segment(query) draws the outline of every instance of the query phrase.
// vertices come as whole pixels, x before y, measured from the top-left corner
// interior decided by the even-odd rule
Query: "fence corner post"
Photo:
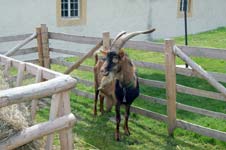
[[[165,62],[166,70],[165,74],[166,84],[167,109],[168,121],[168,132],[169,136],[173,136],[174,130],[176,127],[176,62],[175,57],[176,59],[174,52],[173,53],[174,40],[168,39],[166,39],[165,42]]]
[[[49,45],[48,30],[47,26],[45,25],[47,24],[41,24],[41,37],[42,43],[43,53],[44,63],[44,67],[49,68],[50,68],[50,60]]]

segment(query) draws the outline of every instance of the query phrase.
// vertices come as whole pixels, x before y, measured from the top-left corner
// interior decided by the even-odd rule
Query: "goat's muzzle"
[[[109,75],[109,71],[105,70],[106,69],[101,69],[101,74],[104,76],[108,76]]]

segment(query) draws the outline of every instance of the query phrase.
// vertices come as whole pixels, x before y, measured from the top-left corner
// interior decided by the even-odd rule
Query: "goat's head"
[[[124,50],[123,52],[122,48],[127,41],[133,37],[138,35],[141,34],[146,34],[151,33],[155,31],[155,29],[151,29],[151,30],[144,31],[140,31],[129,33],[123,32],[119,33],[113,41],[111,46],[110,51],[105,51],[105,61],[101,68],[101,72],[104,76],[108,76],[110,73],[114,76],[116,76],[121,70],[121,66],[123,62],[125,55]]]

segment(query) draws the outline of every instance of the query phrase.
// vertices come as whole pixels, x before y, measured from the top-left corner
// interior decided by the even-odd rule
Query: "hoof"
[[[115,133],[115,139],[116,141],[120,141],[120,139],[119,134]]]
[[[124,128],[124,133],[125,135],[130,136],[130,132],[128,128]]]
[[[101,111],[101,115],[104,115],[105,112],[103,111]]]
[[[128,136],[130,136],[130,132],[129,131],[125,131],[124,134]]]

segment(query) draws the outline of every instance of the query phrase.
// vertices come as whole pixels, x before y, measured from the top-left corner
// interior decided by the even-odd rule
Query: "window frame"
[[[192,17],[193,4],[193,0],[188,0],[188,4],[187,17]],[[184,17],[184,12],[180,11],[180,4],[181,0],[177,0],[177,18],[181,18]]]
[[[69,26],[78,25],[82,25],[86,23],[86,2],[87,4],[86,0],[78,0],[78,15],[76,16],[71,16],[71,7],[70,9],[71,5],[71,0],[68,0],[68,15],[66,16],[62,16],[62,0],[57,0],[56,3],[56,14],[57,14],[56,18],[57,26]]]

